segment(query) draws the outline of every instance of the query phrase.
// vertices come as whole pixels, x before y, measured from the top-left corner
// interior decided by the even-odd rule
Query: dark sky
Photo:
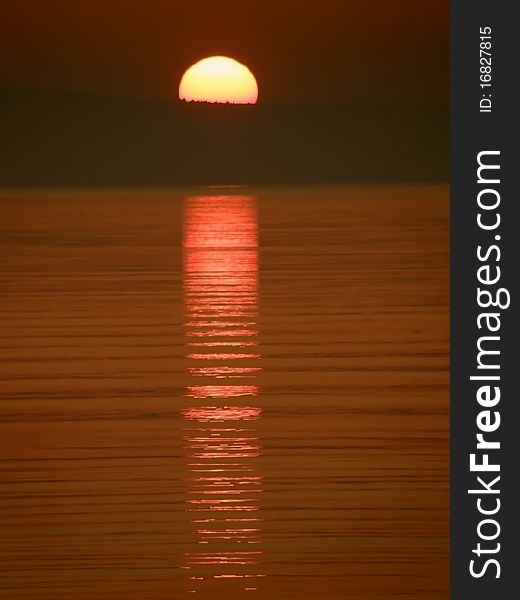
[[[182,2],[162,0],[0,0],[0,113],[3,129],[0,141],[0,185],[171,185],[201,183],[258,183],[443,180],[448,178],[449,84],[449,0],[219,0]],[[248,65],[259,80],[259,105],[245,108],[183,106],[177,97],[179,81],[185,69],[201,58],[216,54],[228,55]]]
[[[150,97],[175,98],[182,70],[204,56],[215,54],[231,55],[247,64],[258,77],[263,100],[277,102],[330,102],[357,101],[436,102],[448,92],[448,0],[193,0],[184,2],[168,0],[3,0],[0,4],[0,81],[5,85],[24,85],[44,88],[75,89]]]

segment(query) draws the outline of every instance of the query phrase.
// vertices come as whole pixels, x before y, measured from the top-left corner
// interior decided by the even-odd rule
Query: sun
[[[258,97],[258,86],[254,75],[246,66],[231,58],[223,56],[212,56],[201,60],[194,64],[184,73],[179,86],[179,99],[189,102],[193,101],[213,103],[256,104]]]

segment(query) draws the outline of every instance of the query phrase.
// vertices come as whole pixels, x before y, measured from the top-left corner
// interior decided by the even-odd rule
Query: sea
[[[449,189],[443,184],[94,189],[0,190],[0,388],[0,597],[9,600],[242,600],[331,600],[448,599],[449,587]]]

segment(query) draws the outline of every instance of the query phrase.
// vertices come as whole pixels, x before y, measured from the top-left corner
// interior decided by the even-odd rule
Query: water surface
[[[0,497],[0,596],[11,599],[152,600],[191,597],[204,599],[323,600],[448,597],[449,420],[448,415],[448,274],[449,231],[448,188],[437,186],[366,187],[2,192],[0,225],[2,398],[0,405],[1,484]]]

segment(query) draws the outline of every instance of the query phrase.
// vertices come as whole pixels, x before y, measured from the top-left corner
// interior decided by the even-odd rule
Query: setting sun
[[[179,98],[188,102],[193,101],[215,103],[250,104],[256,104],[258,96],[258,86],[255,78],[251,71],[244,65],[233,59],[222,56],[214,56],[202,60],[194,64],[184,73],[179,86]]]

